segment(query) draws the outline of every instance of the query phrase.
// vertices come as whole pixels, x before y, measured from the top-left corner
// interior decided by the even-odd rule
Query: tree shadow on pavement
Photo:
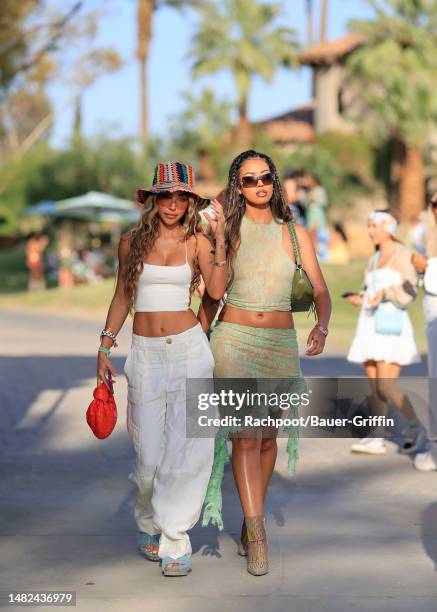
[[[29,355],[25,357],[0,357],[1,454],[0,471],[0,535],[5,539],[2,556],[5,564],[17,563],[16,576],[30,576],[33,569],[51,571],[60,576],[67,575],[72,567],[87,569],[121,562],[136,556],[133,512],[134,486],[127,480],[134,456],[124,423],[125,406],[119,406],[119,422],[116,431],[105,441],[97,441],[84,423],[86,406],[91,401],[92,383],[88,384],[95,369],[95,357]],[[333,467],[324,460],[315,472],[308,471],[291,479],[276,471],[273,476],[267,502],[268,521],[282,528],[288,540],[294,533],[293,515],[305,513],[316,521],[330,520],[336,525],[359,525],[359,535],[344,534],[344,547],[366,545],[366,534],[374,530],[376,520],[386,545],[395,546],[412,535],[403,525],[393,530],[393,518],[388,510],[376,507],[370,513],[368,501],[359,512],[346,502],[352,490],[356,496],[357,483],[365,484],[385,474],[394,483],[401,479],[406,467],[402,462],[346,462],[333,473]],[[233,479],[231,467],[227,464],[223,487],[223,516],[225,531],[222,535],[214,527],[202,528],[199,523],[191,532],[193,552],[221,557],[220,544],[222,537],[230,536],[237,544],[241,525],[241,510]],[[436,563],[437,551],[434,527],[437,505],[423,509],[422,539],[425,550]],[[332,537],[328,532],[326,539],[310,534],[295,538],[293,545],[298,556],[313,555],[330,544]],[[54,398],[24,426],[20,426],[42,393],[54,392]],[[81,403],[77,407],[77,420],[70,412],[63,414],[67,396],[72,392],[80,392]],[[13,542],[29,536],[45,536],[33,547],[19,547]],[[73,432],[71,445],[56,444],[70,427]],[[113,361],[121,378],[125,359],[114,357]],[[335,371],[344,360],[335,360],[330,362]],[[85,535],[91,545],[80,546]]]

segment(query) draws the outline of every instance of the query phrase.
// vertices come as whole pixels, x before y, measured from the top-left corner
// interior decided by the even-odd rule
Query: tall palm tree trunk
[[[420,147],[405,145],[400,174],[399,191],[399,212],[401,220],[409,222],[417,218],[424,207],[425,190],[424,187],[424,167],[422,151]]]
[[[306,0],[306,4],[307,26],[307,45],[310,46],[313,44],[313,0]]]
[[[250,124],[248,117],[248,97],[244,95],[241,99],[239,103],[239,123],[237,129],[237,141],[240,147],[244,148],[248,148],[251,144],[252,140],[252,132]]]
[[[152,33],[152,20],[155,7],[155,0],[138,0],[137,11],[138,44],[137,55],[140,66],[140,111],[141,139],[143,155],[146,156],[148,141],[148,103],[147,80],[147,68],[149,51]]]
[[[320,42],[324,42],[326,39],[327,30],[328,12],[328,0],[322,0],[321,18],[320,27]]]

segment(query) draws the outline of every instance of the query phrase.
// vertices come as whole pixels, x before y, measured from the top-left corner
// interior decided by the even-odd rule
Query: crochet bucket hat
[[[148,195],[169,192],[183,191],[191,194],[198,200],[206,205],[208,199],[194,191],[195,179],[194,171],[191,165],[175,161],[157,163],[155,169],[152,186],[147,189],[139,189],[136,193],[136,198],[139,203],[143,204],[145,199]]]

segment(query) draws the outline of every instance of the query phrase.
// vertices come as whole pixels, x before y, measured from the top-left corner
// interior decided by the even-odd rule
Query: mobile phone
[[[209,215],[211,219],[215,220],[217,217],[211,201],[210,202],[205,208],[200,211],[200,215],[201,214],[203,218],[203,216],[205,212]]]
[[[356,292],[345,292],[341,294],[342,299],[343,298],[347,298],[351,296],[358,295],[360,295]]]

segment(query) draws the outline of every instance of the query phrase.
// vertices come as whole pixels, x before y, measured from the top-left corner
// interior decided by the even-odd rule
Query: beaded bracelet
[[[113,342],[113,345],[115,349],[118,345],[116,341],[116,337],[115,334],[108,329],[106,329],[101,332],[100,337],[101,338],[105,336],[110,338]]]
[[[100,346],[98,350],[98,352],[106,353],[104,354],[108,356],[110,355],[110,349],[106,348],[108,347]]]

